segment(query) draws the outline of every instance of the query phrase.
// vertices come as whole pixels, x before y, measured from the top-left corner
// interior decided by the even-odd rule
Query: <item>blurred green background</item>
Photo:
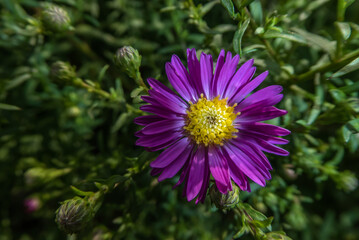
[[[205,203],[196,205],[181,196],[182,187],[171,190],[178,177],[159,183],[150,174],[149,163],[158,155],[136,146],[134,133],[141,128],[133,123],[134,118],[143,114],[138,108],[141,104],[140,95],[145,93],[138,80],[113,62],[117,49],[126,46],[133,46],[142,57],[140,72],[143,79],[153,77],[168,85],[163,65],[176,53],[185,63],[186,48],[195,48],[217,57],[221,48],[241,55],[241,63],[251,58],[255,59],[257,74],[269,69],[269,76],[262,87],[273,84],[283,84],[285,97],[278,107],[288,110],[287,116],[269,122],[291,129],[290,144],[284,147],[292,153],[288,157],[268,156],[273,166],[272,178],[263,189],[251,183],[252,193],[242,192],[238,196],[242,203],[247,203],[259,212],[252,213],[264,221],[254,226],[266,232],[283,231],[292,239],[351,240],[359,239],[359,193],[357,189],[359,129],[359,74],[359,2],[347,0],[296,0],[280,1],[238,0],[192,1],[160,0],[156,1],[136,0],[68,0],[46,1],[24,0],[1,0],[0,6],[0,239],[75,239],[58,228],[56,221],[56,211],[65,200],[82,198],[89,202],[95,199],[96,207],[89,218],[80,218],[83,223],[77,239],[233,239],[261,239],[251,229],[251,222],[245,221],[238,211],[217,209],[208,196]],[[68,72],[76,71],[76,78],[57,70],[54,62],[62,61]],[[262,239],[289,239],[283,234]],[[273,222],[267,219],[273,215]]]

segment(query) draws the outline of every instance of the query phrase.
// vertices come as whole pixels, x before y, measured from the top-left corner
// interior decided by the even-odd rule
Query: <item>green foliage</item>
[[[358,177],[359,161],[359,82],[358,78],[359,36],[359,1],[333,0],[300,1],[228,0],[217,1],[187,0],[134,1],[119,0],[99,1],[63,0],[59,1],[5,0],[0,2],[0,180],[1,184],[0,239],[64,239],[67,235],[55,224],[56,211],[66,213],[64,218],[57,218],[58,224],[64,223],[68,213],[81,223],[75,226],[78,239],[288,239],[342,239],[346,240],[359,239]],[[134,118],[143,114],[139,109],[142,95],[146,94],[148,87],[143,79],[153,77],[168,85],[164,69],[165,64],[175,53],[184,61],[187,48],[194,48],[217,57],[221,48],[241,55],[241,62],[254,58],[258,73],[269,70],[269,76],[264,85],[281,84],[284,88],[284,98],[279,107],[288,110],[288,115],[268,122],[291,129],[290,142],[285,148],[292,153],[287,157],[268,156],[273,167],[272,178],[263,188],[251,183],[252,191],[217,197],[218,210],[208,197],[204,204],[188,203],[181,195],[182,187],[171,189],[177,178],[158,183],[150,174],[149,164],[158,154],[135,146],[137,126],[132,122]],[[131,50],[117,67],[112,57],[123,46],[131,46]]]

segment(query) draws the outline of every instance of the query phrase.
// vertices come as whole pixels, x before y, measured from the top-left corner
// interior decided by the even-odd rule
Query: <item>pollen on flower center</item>
[[[234,113],[234,107],[237,105],[229,106],[227,104],[227,99],[222,99],[220,100],[218,96],[212,100],[209,100],[201,94],[201,98],[195,103],[190,103],[190,106],[187,112],[187,123],[184,128],[190,135],[193,140],[198,144],[204,144],[206,147],[210,144],[214,144],[223,145],[223,141],[227,139],[235,138],[237,136],[233,134],[239,131],[233,126],[233,122],[240,113]]]

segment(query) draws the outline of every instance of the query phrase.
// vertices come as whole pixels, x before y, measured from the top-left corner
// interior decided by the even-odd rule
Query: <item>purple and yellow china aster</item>
[[[177,186],[184,182],[184,194],[189,201],[197,197],[196,203],[203,202],[207,193],[210,178],[211,174],[219,191],[224,194],[232,190],[232,181],[238,185],[242,191],[250,191],[249,179],[262,186],[272,177],[269,172],[272,168],[264,152],[285,156],[289,153],[273,144],[288,144],[288,140],[276,136],[284,136],[290,133],[287,129],[261,122],[281,116],[288,113],[273,106],[282,100],[282,87],[278,85],[268,86],[250,95],[250,93],[260,85],[268,75],[267,71],[252,79],[256,69],[253,65],[254,61],[250,60],[245,63],[237,70],[239,55],[232,56],[231,52],[220,51],[214,72],[212,56],[202,53],[198,61],[195,49],[187,49],[187,55],[188,71],[176,55],[172,56],[171,62],[166,63],[165,67],[168,79],[178,95],[170,89],[155,79],[147,79],[151,89],[148,96],[141,97],[148,105],[141,106],[141,110],[152,114],[136,118],[134,122],[145,127],[135,134],[138,138],[136,144],[147,148],[151,151],[164,150],[150,165],[153,169],[151,175],[159,175],[158,181],[174,177],[182,169]]]

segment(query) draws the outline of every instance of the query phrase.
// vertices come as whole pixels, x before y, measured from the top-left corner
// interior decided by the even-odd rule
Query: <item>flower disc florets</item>
[[[235,138],[236,136],[232,134],[239,131],[234,127],[233,122],[236,118],[239,113],[234,113],[234,107],[237,105],[229,106],[227,104],[227,99],[219,99],[219,96],[218,96],[212,100],[209,100],[201,94],[201,98],[195,104],[191,103],[188,111],[187,112],[187,124],[184,128],[190,135],[193,140],[198,144],[203,144],[207,146],[210,144],[214,144],[223,145],[223,141],[227,139]]]

